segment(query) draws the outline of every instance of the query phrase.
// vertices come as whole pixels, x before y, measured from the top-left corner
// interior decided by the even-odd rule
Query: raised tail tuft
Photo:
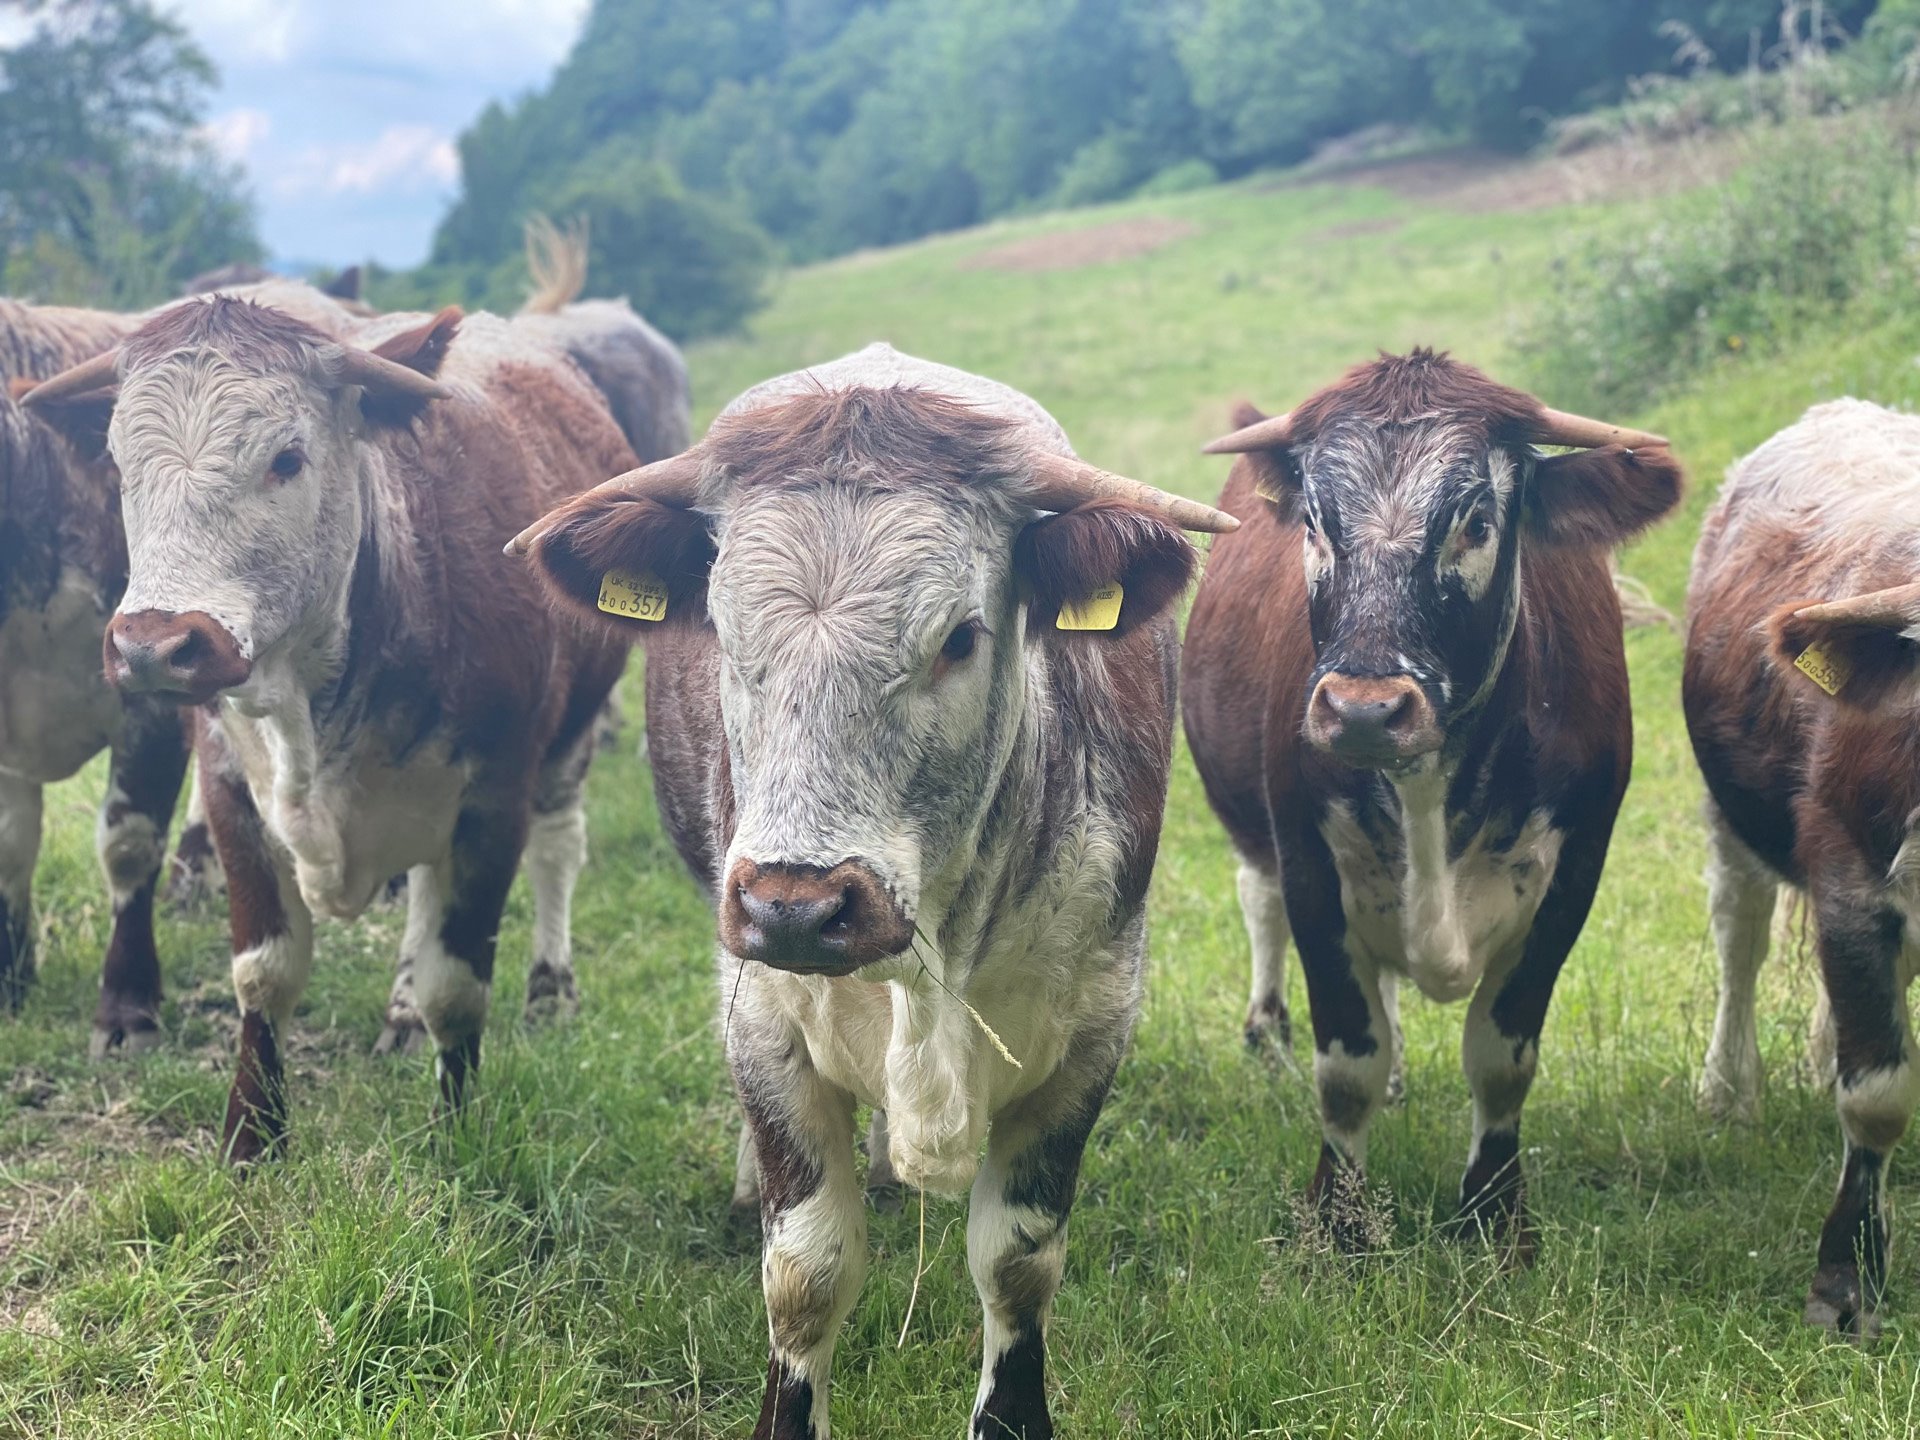
[[[532,286],[519,314],[554,314],[579,297],[586,282],[589,252],[587,219],[583,214],[562,228],[544,214],[534,214],[524,223],[525,251]]]

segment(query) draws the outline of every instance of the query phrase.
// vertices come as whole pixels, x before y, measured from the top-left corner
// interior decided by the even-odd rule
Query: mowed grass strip
[[[519,891],[508,916],[479,1102],[450,1134],[429,1130],[430,1062],[368,1058],[400,934],[397,911],[326,928],[291,1052],[295,1139],[287,1161],[237,1180],[215,1158],[234,1020],[220,913],[164,917],[168,1046],[129,1064],[83,1060],[107,910],[90,851],[101,767],[54,791],[39,885],[43,979],[0,1033],[0,1434],[151,1436],[740,1436],[750,1429],[765,1369],[756,1251],[724,1229],[736,1124],[723,1075],[708,915],[658,829],[638,735],[638,664],[626,685],[627,729],[589,782],[594,854],[575,913],[584,1012],[576,1024],[530,1033],[518,1021],[530,910]],[[1240,1049],[1247,960],[1228,851],[1184,755],[1177,760],[1154,899],[1147,1012],[1089,1151],[1051,1347],[1061,1433],[1089,1437],[1904,1434],[1920,1412],[1920,1239],[1904,1206],[1915,1170],[1896,1158],[1893,1324],[1865,1353],[1804,1330],[1798,1312],[1837,1167],[1838,1129],[1803,1060],[1812,957],[1785,935],[1762,981],[1767,1120],[1751,1130],[1705,1124],[1691,1101],[1716,989],[1700,871],[1699,792],[1679,716],[1679,639],[1652,628],[1629,636],[1637,712],[1637,768],[1597,906],[1555,998],[1523,1138],[1546,1247],[1536,1270],[1508,1275],[1483,1249],[1442,1239],[1469,1131],[1456,1009],[1406,1002],[1409,1100],[1378,1123],[1370,1149],[1384,1247],[1358,1263],[1325,1254],[1299,1215],[1317,1144],[1317,1106],[1300,1072]],[[1056,412],[1090,460],[1199,497],[1217,491],[1226,466],[1195,453],[1241,394],[1280,409],[1379,347],[1443,346],[1508,378],[1508,337],[1571,234],[1646,221],[1649,210],[1591,207],[1474,214],[1365,187],[1248,185],[1004,226],[790,273],[750,335],[691,353],[704,418],[751,381],[879,339],[1020,385]],[[964,1206],[936,1198],[928,1204],[926,1273],[904,1346],[896,1346],[916,1267],[916,1207],[871,1221],[872,1272],[838,1354],[835,1433],[877,1438],[958,1434],[974,1389],[980,1321],[964,1261]],[[1696,481],[1682,514],[1623,560],[1660,602],[1679,611],[1697,522],[1726,464],[1818,400],[1845,392],[1910,405],[1920,387],[1909,334],[1888,326],[1811,338],[1789,355],[1732,363],[1639,422],[1671,434]],[[968,267],[970,255],[1049,233],[1144,218],[1176,221],[1157,250],[1079,269]],[[1303,1038],[1306,999],[1295,973],[1289,993]]]

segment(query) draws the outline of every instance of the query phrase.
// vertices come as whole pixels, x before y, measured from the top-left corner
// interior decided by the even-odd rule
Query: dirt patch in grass
[[[1197,232],[1197,227],[1188,221],[1167,217],[1143,217],[1073,230],[1058,231],[1028,237],[974,253],[961,261],[958,268],[1032,272],[1066,270],[1142,257]]]
[[[1665,143],[1636,142],[1598,147],[1572,155],[1528,157],[1465,149],[1295,173],[1271,182],[1275,190],[1329,182],[1378,186],[1404,198],[1480,213],[1526,211],[1571,204],[1622,201],[1674,193],[1723,179],[1738,166],[1741,156],[1737,137],[1715,137]]]

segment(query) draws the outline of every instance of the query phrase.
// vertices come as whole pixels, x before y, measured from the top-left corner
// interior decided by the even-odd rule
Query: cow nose
[[[1423,689],[1411,676],[1361,677],[1334,672],[1324,677],[1315,689],[1308,716],[1307,736],[1313,744],[1353,763],[1377,765],[1413,758],[1437,748],[1441,737]]]
[[[805,865],[759,864],[742,858],[729,873],[720,918],[721,937],[728,950],[740,957],[792,972],[839,975],[908,948],[913,928],[872,871],[855,861],[844,862],[829,869]]]
[[[108,681],[125,692],[173,695],[187,703],[199,704],[247,679],[252,668],[230,631],[202,612],[178,613],[148,610],[115,616],[107,628],[104,659]]]

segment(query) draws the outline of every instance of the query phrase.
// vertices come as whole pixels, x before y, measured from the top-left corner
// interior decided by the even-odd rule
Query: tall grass
[[[1600,411],[1632,411],[1703,370],[1836,320],[1883,316],[1915,299],[1916,112],[1903,105],[1828,123],[1808,118],[1749,137],[1751,159],[1729,184],[1668,206],[1654,220],[1613,226],[1555,261],[1545,299],[1524,325],[1516,347],[1535,387]]]

